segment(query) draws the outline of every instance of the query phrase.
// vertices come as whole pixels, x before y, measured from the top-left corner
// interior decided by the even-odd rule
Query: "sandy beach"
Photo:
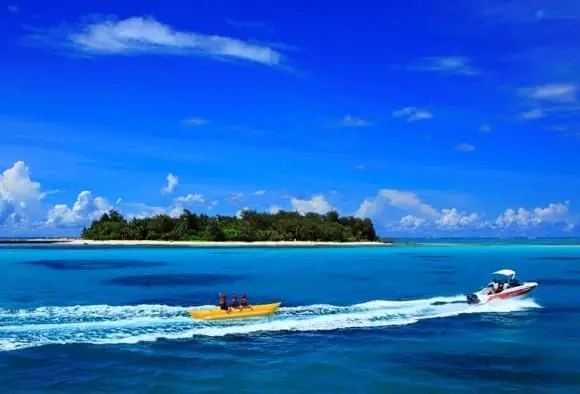
[[[75,239],[51,239],[46,242],[50,243],[74,245],[111,246],[177,246],[200,247],[288,247],[306,247],[329,246],[393,246],[389,243],[375,242],[324,242],[302,241],[281,241],[277,242],[273,241],[237,242],[219,242],[197,241],[175,241],[137,240],[110,240],[102,241]]]

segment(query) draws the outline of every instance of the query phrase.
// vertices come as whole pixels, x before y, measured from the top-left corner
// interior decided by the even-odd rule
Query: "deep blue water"
[[[538,246],[530,245],[478,245],[342,248],[102,248],[51,246],[0,246],[0,385],[2,392],[147,393],[289,392],[382,393],[520,392],[574,392],[580,390],[580,246]],[[252,303],[283,301],[279,314],[263,319],[222,322],[196,322],[187,317],[187,309],[217,303],[217,292],[236,293],[247,292]],[[532,297],[481,306],[467,306],[463,295],[488,283],[491,272],[505,267],[516,270],[520,279],[540,282]]]

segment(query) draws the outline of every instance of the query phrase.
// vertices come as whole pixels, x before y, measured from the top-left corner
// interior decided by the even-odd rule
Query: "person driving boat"
[[[502,291],[502,287],[500,283],[496,280],[494,279],[493,281],[489,283],[486,289],[486,293],[489,294],[496,294]]]

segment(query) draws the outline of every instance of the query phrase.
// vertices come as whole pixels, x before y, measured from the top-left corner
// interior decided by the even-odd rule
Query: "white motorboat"
[[[530,293],[534,288],[538,286],[538,282],[525,282],[515,279],[515,271],[508,269],[503,269],[492,273],[493,279],[486,287],[476,292],[467,295],[467,304],[482,304],[493,300],[524,296]]]

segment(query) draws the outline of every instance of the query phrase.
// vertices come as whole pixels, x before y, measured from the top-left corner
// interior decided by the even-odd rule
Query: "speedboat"
[[[493,279],[487,286],[476,292],[467,295],[467,304],[482,304],[493,300],[524,296],[531,292],[538,284],[537,282],[525,282],[515,279],[515,271],[508,269],[502,269],[492,273]]]

